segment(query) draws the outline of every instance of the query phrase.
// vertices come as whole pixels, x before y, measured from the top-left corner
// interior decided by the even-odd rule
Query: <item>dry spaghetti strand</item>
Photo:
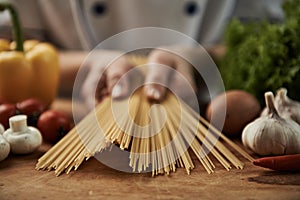
[[[150,167],[152,171],[152,175],[167,174],[176,170],[176,167],[184,167],[189,175],[194,166],[195,167],[188,149],[190,148],[206,171],[209,173],[214,173],[215,166],[211,158],[212,156],[228,170],[231,168],[231,164],[237,168],[243,168],[243,163],[224,145],[218,139],[215,134],[232,147],[238,153],[251,161],[254,160],[243,149],[227,138],[219,131],[182,101],[177,98],[170,92],[167,93],[165,101],[159,104],[147,101],[142,92],[143,88],[139,88],[132,94],[130,98],[117,101],[110,98],[106,98],[59,142],[55,145],[39,159],[35,169],[50,170],[54,170],[57,176],[64,172],[69,173],[72,169],[77,170],[81,163],[107,147],[109,143],[119,144],[121,150],[128,150],[130,154],[129,166],[131,166],[133,171],[141,172],[146,170]]]

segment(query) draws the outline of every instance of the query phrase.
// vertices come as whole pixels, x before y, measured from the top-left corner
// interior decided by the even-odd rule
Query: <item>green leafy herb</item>
[[[226,89],[243,89],[253,94],[263,103],[263,93],[270,90],[274,91],[281,87],[287,87],[289,94],[292,98],[300,100],[300,12],[300,0],[289,0],[284,2],[283,7],[285,14],[284,22],[280,24],[273,24],[265,21],[261,22],[243,24],[235,18],[228,25],[225,35],[225,42],[227,49],[226,54],[222,60],[220,65],[220,69]]]

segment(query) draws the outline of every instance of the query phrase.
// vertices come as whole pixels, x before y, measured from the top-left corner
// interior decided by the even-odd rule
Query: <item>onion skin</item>
[[[212,109],[214,113],[215,112],[214,116],[216,116],[216,120],[218,120],[218,110],[224,110],[224,106],[226,106],[226,117],[224,122],[223,133],[229,136],[240,136],[244,127],[250,122],[259,116],[261,109],[260,103],[258,101],[254,96],[249,93],[242,90],[230,90],[215,97],[208,106],[206,112],[206,118],[210,121],[212,114]],[[225,105],[224,99],[226,99],[226,103]]]

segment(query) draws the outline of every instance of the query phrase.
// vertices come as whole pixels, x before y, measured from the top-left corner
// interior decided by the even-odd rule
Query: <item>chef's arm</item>
[[[60,68],[61,66],[60,73],[60,81],[58,95],[61,97],[72,97],[72,93],[73,87],[76,77],[78,71],[85,58],[87,57],[88,53],[89,52],[79,51],[60,51],[59,54]],[[86,66],[85,73],[87,74],[89,70]]]

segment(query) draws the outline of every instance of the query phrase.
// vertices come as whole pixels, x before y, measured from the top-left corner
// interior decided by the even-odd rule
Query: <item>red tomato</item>
[[[16,107],[18,111],[22,114],[28,115],[26,116],[28,117],[27,119],[28,125],[32,126],[36,126],[37,124],[38,119],[41,113],[45,111],[47,108],[45,104],[41,101],[37,99],[33,98],[30,98],[16,104]]]
[[[53,110],[48,110],[41,114],[38,120],[37,126],[39,130],[40,130],[44,140],[51,143],[55,143],[59,141],[60,139],[64,137],[64,135],[70,131],[71,127],[71,123],[68,117],[68,116],[61,112]]]
[[[15,115],[16,113],[16,108],[14,104],[5,103],[5,104],[0,105],[0,123],[5,127],[3,128],[8,129],[9,127],[9,118]]]
[[[47,109],[45,103],[39,100],[34,98],[30,98],[16,104],[17,109],[23,114],[28,115],[36,114],[40,114],[46,110]]]

